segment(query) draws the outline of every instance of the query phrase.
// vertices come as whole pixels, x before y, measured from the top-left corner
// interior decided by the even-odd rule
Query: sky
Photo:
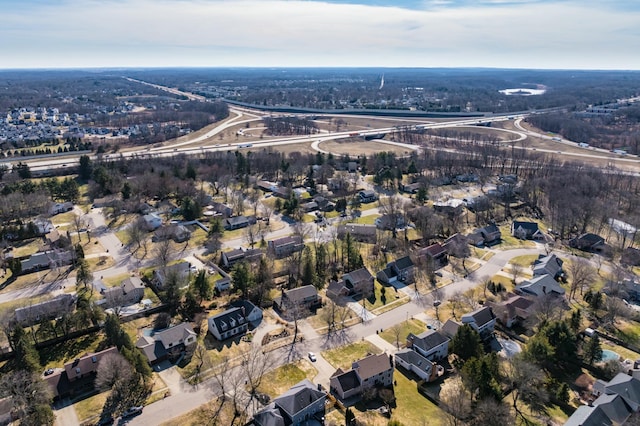
[[[609,69],[640,70],[640,1],[632,0],[238,0],[0,0],[0,68],[223,67],[468,67],[566,69]]]

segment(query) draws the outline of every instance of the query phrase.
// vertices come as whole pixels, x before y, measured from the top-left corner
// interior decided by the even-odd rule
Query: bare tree
[[[30,373],[24,370],[6,372],[0,379],[0,395],[3,397],[11,397],[12,409],[12,413],[16,414],[20,420],[20,424],[52,425],[55,418],[50,408],[51,396],[49,386],[35,374]]]
[[[382,215],[384,221],[386,221],[385,227],[391,230],[394,240],[397,236],[397,229],[403,221],[405,217],[405,206],[406,204],[402,198],[396,194],[390,197],[380,198],[378,202],[379,206],[379,210]]]
[[[401,325],[399,324],[395,324],[391,329],[395,338],[396,344],[398,351],[400,348],[400,336],[402,332],[403,329]]]
[[[511,263],[510,266],[510,270],[512,277],[512,281],[515,285],[517,282],[518,278],[522,275],[523,269],[522,265],[521,265],[517,263]]]
[[[471,415],[471,397],[465,387],[461,378],[459,376],[447,381],[440,391],[440,399],[444,404],[444,410],[447,414],[446,419],[448,426],[462,426],[466,424],[465,420]]]
[[[85,231],[87,226],[87,220],[85,215],[84,214],[78,215],[79,214],[74,214],[73,219],[73,228],[75,231],[78,237],[79,242],[82,241],[81,236],[81,232]]]
[[[521,403],[527,404],[527,407],[533,411],[539,413],[543,411],[548,398],[548,394],[544,385],[546,377],[543,371],[536,365],[528,362],[521,356],[516,355],[508,362],[504,372],[507,383],[511,390],[510,395],[512,406],[517,416],[526,422],[526,417],[522,410]]]
[[[457,319],[457,314],[461,311],[464,304],[463,299],[464,298],[463,294],[459,291],[451,295],[449,302],[451,307],[451,313],[454,319]]]
[[[155,244],[154,251],[153,249],[154,258],[156,262],[160,268],[165,269],[170,261],[172,260],[174,255],[174,251],[172,245],[172,241],[169,239],[163,239]]]
[[[128,240],[128,246],[135,247],[134,253],[143,247],[144,242],[147,235],[147,231],[146,226],[144,220],[141,218],[132,223],[126,227],[126,233]],[[144,245],[145,252],[143,258],[146,256],[146,245]]]
[[[129,381],[134,371],[130,363],[119,353],[111,353],[102,357],[99,362],[96,374],[95,385],[100,389],[106,390],[112,388],[118,380]]]
[[[262,212],[262,217],[266,218],[266,222],[267,226],[270,226],[270,221],[273,215],[274,211],[273,207],[272,207],[265,203],[261,203],[261,207],[260,208]]]
[[[231,196],[231,206],[233,210],[233,212],[237,215],[242,215],[244,211],[244,194],[240,191],[234,191]]]
[[[258,346],[252,346],[251,348],[245,351],[240,355],[242,360],[242,370],[245,376],[251,397],[255,397],[258,389],[262,383],[265,374],[275,366],[276,361],[271,352],[264,353]]]
[[[195,364],[195,370],[193,375],[192,382],[195,384],[199,383],[202,380],[200,376],[202,372],[210,368],[211,364],[211,360],[204,345],[200,342],[198,342],[192,354],[192,360]]]
[[[261,194],[260,194],[259,190],[253,189],[249,191],[247,195],[246,200],[249,204],[253,210],[254,217],[255,216],[257,216],[258,208]]]
[[[531,328],[540,322],[547,322],[561,319],[564,310],[562,300],[552,294],[546,294],[541,297],[537,297],[532,308],[532,313],[526,321]]]
[[[470,425],[477,426],[502,426],[512,424],[514,424],[514,420],[508,406],[491,398],[485,398],[477,403],[474,411],[473,412],[473,418]]]
[[[568,272],[572,281],[569,294],[569,299],[574,299],[576,290],[580,289],[580,295],[584,295],[584,289],[590,287],[595,282],[597,275],[596,269],[592,266],[588,260],[580,257],[574,257],[569,263]]]
[[[251,248],[252,250],[257,242],[258,242],[259,238],[259,232],[258,225],[254,224],[246,227],[244,231],[244,238],[247,243]]]

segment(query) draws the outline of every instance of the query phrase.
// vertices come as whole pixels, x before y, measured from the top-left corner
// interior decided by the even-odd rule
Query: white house
[[[462,316],[461,321],[463,325],[468,324],[478,332],[483,339],[486,339],[493,334],[495,326],[496,318],[490,307],[483,307]]]
[[[444,368],[441,366],[434,363],[413,350],[406,348],[396,353],[394,358],[395,360],[396,366],[401,366],[407,370],[412,372],[425,381],[430,382],[436,379],[444,373]]]
[[[245,333],[248,329],[248,321],[241,308],[232,308],[213,316],[208,319],[208,331],[219,341],[234,337]]]
[[[428,330],[417,335],[410,333],[407,337],[406,347],[413,350],[432,362],[433,361],[443,359],[448,356],[448,346],[450,339],[446,336],[438,331],[432,330]]]
[[[249,322],[252,323],[262,320],[263,314],[262,310],[258,307],[249,301],[244,299],[234,301],[229,304],[235,308],[240,308],[243,312],[244,315]]]

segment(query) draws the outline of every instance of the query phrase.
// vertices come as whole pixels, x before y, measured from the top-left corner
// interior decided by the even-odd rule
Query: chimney
[[[546,286],[543,285],[542,290],[544,295],[545,294],[547,293],[546,290]]]

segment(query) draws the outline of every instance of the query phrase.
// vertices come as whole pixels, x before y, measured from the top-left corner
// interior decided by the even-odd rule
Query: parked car
[[[314,362],[317,360],[316,356],[313,352],[309,352],[308,356],[311,361]]]
[[[122,415],[123,418],[129,417],[140,414],[143,410],[143,406],[133,406],[124,411]]]
[[[48,368],[50,369],[45,370],[44,375],[47,376],[48,376],[54,373],[54,370],[52,368]]]

